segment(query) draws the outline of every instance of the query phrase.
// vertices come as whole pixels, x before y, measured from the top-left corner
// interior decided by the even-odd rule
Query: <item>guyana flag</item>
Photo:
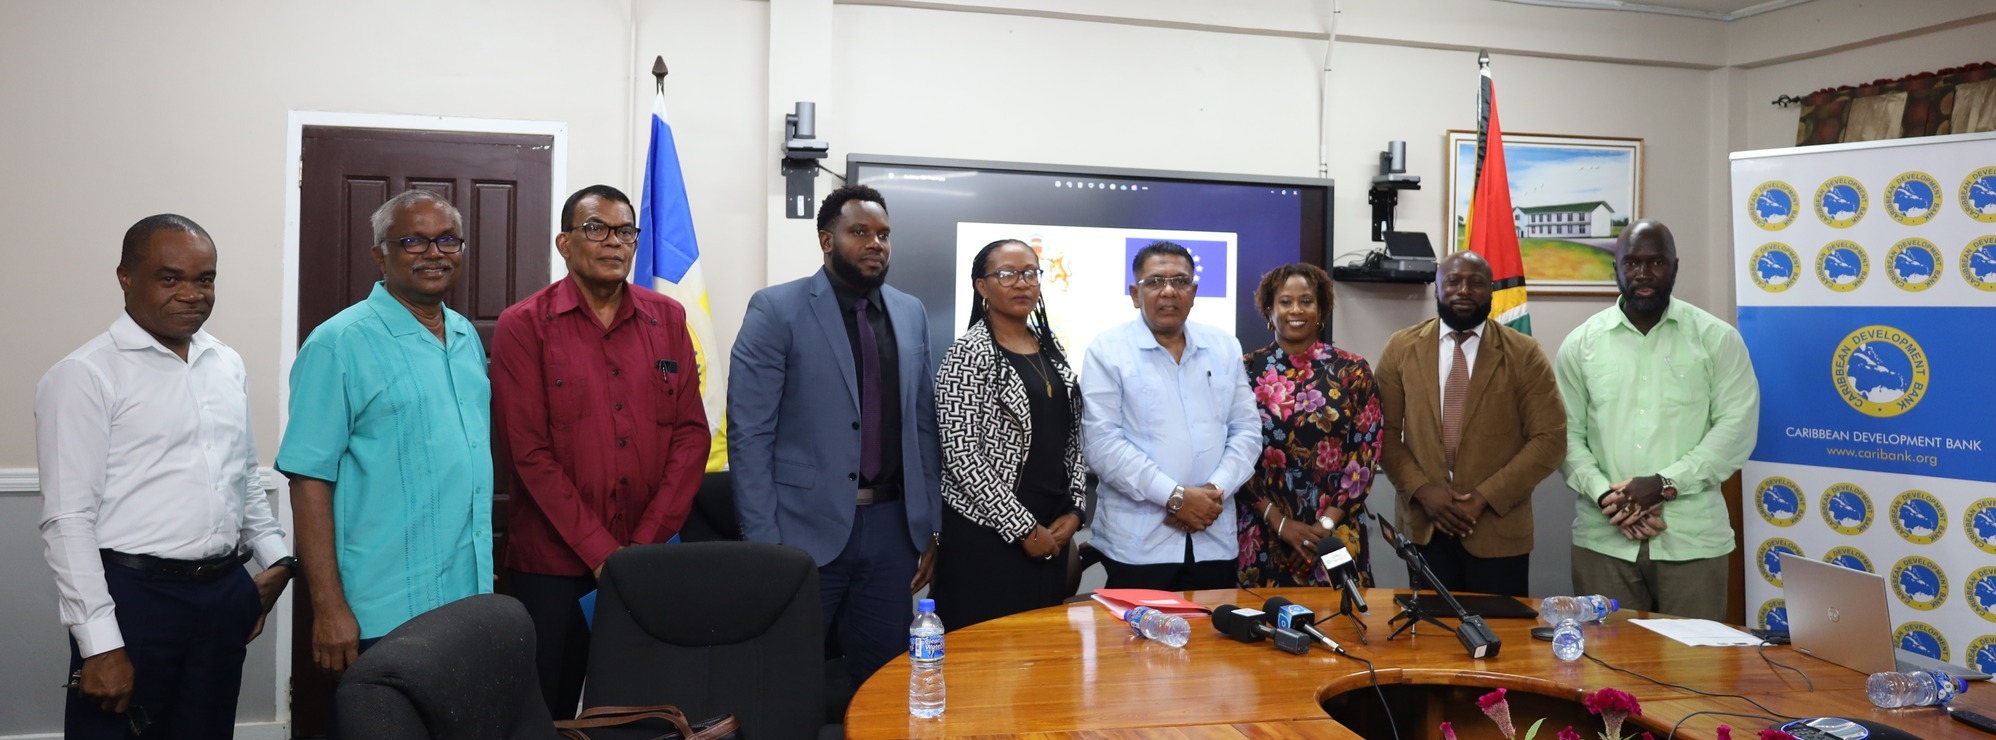
[[[1507,177],[1498,112],[1488,58],[1486,53],[1479,57],[1480,79],[1475,179],[1460,248],[1478,253],[1491,265],[1494,283],[1491,315],[1495,320],[1527,335],[1531,334],[1524,271]]]

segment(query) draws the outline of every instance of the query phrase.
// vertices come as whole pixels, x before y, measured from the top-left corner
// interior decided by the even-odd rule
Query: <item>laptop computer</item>
[[[1865,673],[1894,671],[1937,670],[1968,680],[1987,680],[1991,675],[1894,647],[1886,582],[1882,576],[1784,552],[1780,554],[1784,596],[1793,648],[1811,655]]]

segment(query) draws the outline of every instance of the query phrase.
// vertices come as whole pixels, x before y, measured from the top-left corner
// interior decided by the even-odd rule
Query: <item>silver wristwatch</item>
[[[1165,506],[1168,512],[1173,513],[1180,511],[1184,503],[1185,497],[1185,488],[1182,486],[1176,486],[1172,491]]]

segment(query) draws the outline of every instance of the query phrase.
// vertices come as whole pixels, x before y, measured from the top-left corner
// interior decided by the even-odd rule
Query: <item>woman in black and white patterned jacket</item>
[[[968,331],[948,349],[936,375],[936,398],[942,454],[943,521],[932,595],[945,627],[952,629],[1059,603],[1066,597],[1066,552],[1081,523],[1085,471],[1079,439],[1082,401],[1077,378],[1051,331],[1040,292],[1041,267],[1035,250],[1018,240],[1003,240],[986,245],[971,262],[970,277],[975,292]]]

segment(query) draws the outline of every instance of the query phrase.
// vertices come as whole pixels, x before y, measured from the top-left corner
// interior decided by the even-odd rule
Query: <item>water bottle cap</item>
[[[924,613],[933,613],[935,609],[935,599],[925,598],[918,601],[918,611]]]
[[[1610,612],[1619,611],[1619,601],[1610,597],[1607,601]]]
[[[1966,691],[1968,687],[1965,679],[1958,677],[1950,677],[1957,687],[1957,693],[1961,693]]]

